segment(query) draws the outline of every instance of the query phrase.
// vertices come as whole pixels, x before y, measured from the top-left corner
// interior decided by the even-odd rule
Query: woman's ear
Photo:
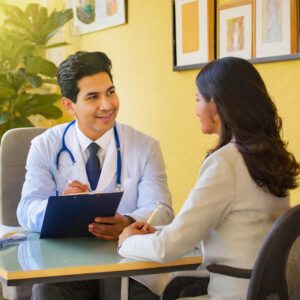
[[[213,105],[212,117],[215,124],[218,132],[221,130],[221,119],[215,102],[214,99],[211,99],[211,102]]]
[[[70,114],[74,116],[75,115],[74,106],[75,105],[77,104],[75,103],[70,99],[66,97],[63,97],[61,101],[62,101],[62,103],[65,108]]]

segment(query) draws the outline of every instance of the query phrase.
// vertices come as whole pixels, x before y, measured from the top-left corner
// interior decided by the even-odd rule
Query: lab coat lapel
[[[100,178],[98,184],[97,190],[102,191],[104,191],[109,185],[113,184],[114,188],[115,186],[116,174],[117,163],[117,159],[116,146],[114,138],[112,138],[109,144],[109,145],[101,172]]]

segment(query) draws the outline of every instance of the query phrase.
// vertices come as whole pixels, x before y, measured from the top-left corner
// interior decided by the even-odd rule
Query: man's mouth
[[[97,116],[96,117],[96,118],[104,120],[108,120],[109,119],[113,116],[113,112],[110,113]]]

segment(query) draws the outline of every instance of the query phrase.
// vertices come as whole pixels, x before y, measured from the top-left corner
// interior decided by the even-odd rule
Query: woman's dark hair
[[[112,81],[111,67],[112,67],[111,61],[105,53],[99,52],[91,52],[79,51],[74,54],[69,56],[66,60],[62,62],[59,66],[57,74],[57,80],[61,90],[62,96],[71,99],[75,103],[76,103],[79,90],[77,82],[82,78],[86,76],[90,76],[102,72],[106,72]]]
[[[220,148],[230,142],[234,139],[237,147],[243,157],[249,172],[251,176],[258,186],[267,188],[269,192],[277,196],[282,197],[287,196],[287,190],[297,187],[297,177],[299,174],[299,165],[292,154],[286,150],[286,145],[281,138],[282,121],[278,115],[276,107],[268,93],[265,85],[257,70],[247,61],[241,58],[225,57],[214,61],[206,65],[199,73],[197,77],[196,82],[199,91],[206,101],[215,101],[221,121],[221,132],[218,144],[209,154]]]

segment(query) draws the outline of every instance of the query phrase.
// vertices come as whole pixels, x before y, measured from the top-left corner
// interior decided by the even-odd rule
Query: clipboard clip
[[[116,185],[115,191],[116,189],[116,192],[123,192],[122,185],[118,183]]]

